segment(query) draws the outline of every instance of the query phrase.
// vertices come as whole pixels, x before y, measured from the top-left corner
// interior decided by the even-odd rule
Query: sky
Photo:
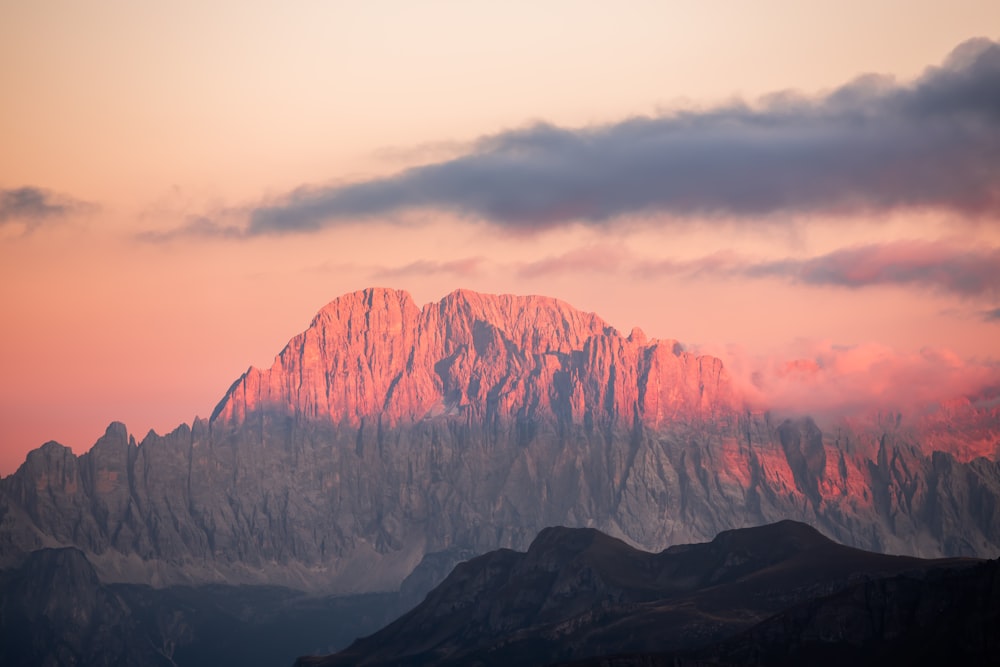
[[[650,2],[319,2],[0,1],[0,305],[4,313],[0,336],[0,474],[13,473],[28,451],[51,439],[85,452],[111,421],[123,421],[137,437],[206,416],[247,366],[265,366],[328,300],[371,285],[406,289],[422,305],[461,287],[490,293],[548,294],[600,315],[625,333],[638,325],[651,337],[676,339],[695,352],[716,354],[756,399],[780,407],[818,409],[882,405],[904,409],[954,396],[978,397],[1000,382],[1000,4],[982,1]]]

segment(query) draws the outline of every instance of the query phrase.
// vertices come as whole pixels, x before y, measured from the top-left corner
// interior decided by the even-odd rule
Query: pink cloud
[[[521,277],[536,277],[564,273],[587,272],[595,272],[612,273],[628,266],[633,260],[632,256],[622,248],[617,246],[606,247],[597,245],[592,245],[574,249],[562,254],[549,256],[540,260],[522,264],[518,271]]]
[[[750,407],[786,412],[805,413],[820,416],[846,416],[871,414],[877,411],[897,411],[907,415],[921,414],[943,403],[961,398],[977,401],[987,400],[1000,392],[1000,365],[996,362],[977,362],[964,360],[948,349],[927,347],[915,352],[904,353],[873,343],[841,347],[827,342],[800,342],[787,358],[748,355],[735,347],[719,353]]]
[[[983,247],[969,248],[942,241],[901,240],[880,244],[871,244],[837,249],[825,254],[810,257],[773,260],[754,259],[730,250],[724,250],[692,260],[644,259],[619,246],[587,246],[522,265],[519,272],[523,277],[584,272],[630,272],[642,278],[667,275],[694,278],[714,277],[748,279],[783,279],[797,284],[855,289],[884,286],[924,289],[970,298],[1000,296],[1000,247]],[[998,319],[994,310],[983,314],[986,319]]]
[[[416,275],[423,276],[434,274],[445,274],[463,277],[473,277],[479,273],[485,258],[476,256],[447,261],[427,260],[418,260],[400,267],[386,267],[375,270],[372,274],[380,278],[404,278]]]
[[[785,277],[799,283],[857,288],[879,285],[914,286],[925,287],[964,296],[988,295],[1000,293],[1000,248],[963,248],[939,241],[896,241],[891,243],[867,245],[841,249],[817,257],[757,263],[731,269],[748,276],[770,276]]]

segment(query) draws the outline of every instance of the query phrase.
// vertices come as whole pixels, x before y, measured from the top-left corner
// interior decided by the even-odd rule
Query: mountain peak
[[[341,315],[347,313],[377,310],[388,304],[397,304],[414,303],[413,298],[407,291],[383,287],[370,287],[340,296],[332,300],[320,310],[314,318],[314,322],[326,315]]]
[[[483,294],[465,289],[456,290],[435,303],[418,308],[406,291],[371,287],[338,298],[325,305],[304,333],[293,338],[268,370],[250,369],[229,391],[212,415],[226,423],[239,423],[255,412],[282,412],[310,420],[357,425],[369,418],[388,424],[412,423],[431,418],[492,415],[504,423],[530,418],[552,424],[600,423],[630,428],[637,422],[685,419],[727,411],[735,401],[727,378],[718,359],[702,360],[650,341],[637,329],[626,339],[599,317],[551,297]]]
[[[733,548],[737,546],[764,546],[787,545],[799,548],[809,548],[828,545],[834,542],[810,525],[800,521],[786,519],[779,521],[759,526],[721,531],[712,542],[727,548]]]

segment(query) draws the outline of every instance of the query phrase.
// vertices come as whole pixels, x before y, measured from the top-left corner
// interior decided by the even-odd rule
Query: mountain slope
[[[299,654],[310,651],[329,651],[344,647],[359,634],[379,628],[403,611],[398,594],[380,594],[335,598],[314,597],[295,591],[273,587],[224,586],[153,588],[142,585],[101,583],[83,553],[76,549],[42,549],[32,553],[21,567],[0,573],[0,663],[8,667],[46,665],[128,665],[134,667],[205,667],[223,664],[266,667],[291,663]]]
[[[655,554],[640,551],[592,529],[546,528],[525,552],[496,551],[459,565],[419,606],[374,635],[361,639],[339,654],[323,658],[302,658],[298,666],[335,667],[340,665],[409,666],[544,664],[555,661],[626,651],[686,651],[722,641],[791,606],[847,588],[855,580],[970,565],[954,561],[930,561],[865,552],[836,544],[802,523],[786,522],[722,533],[709,543],[680,546]]]
[[[1000,641],[995,630],[1000,622],[1000,561],[994,560],[972,566],[940,567],[894,576],[859,581],[838,592],[796,604],[728,640],[695,650],[665,653],[621,653],[558,663],[559,667],[732,667],[762,666],[775,667],[802,665],[833,667],[846,664],[862,667],[878,667],[888,664],[927,665],[957,664],[986,667],[1000,663]]]
[[[170,657],[160,652],[137,630],[138,624],[131,616],[128,606],[99,582],[96,573],[78,549],[41,549],[32,554],[17,571],[0,573],[0,588],[3,592],[0,610],[0,662],[6,665],[93,665],[138,664],[151,667],[165,667],[172,664]]]
[[[549,298],[483,295],[461,290],[421,309],[403,292],[375,288],[338,298],[320,311],[307,331],[292,339],[268,370],[251,369],[230,388],[209,419],[135,442],[122,424],[113,424],[89,452],[78,457],[54,442],[33,451],[18,472],[0,481],[0,566],[14,567],[38,547],[80,547],[104,581],[168,584],[217,582],[285,585],[307,591],[354,592],[393,590],[428,555],[435,555],[442,571],[461,554],[505,547],[523,549],[546,525],[592,526],[651,550],[710,538],[722,530],[792,518],[810,523],[840,541],[868,549],[925,556],[997,554],[1000,545],[1000,463],[931,451],[943,431],[922,431],[916,421],[894,418],[821,430],[810,418],[790,420],[744,410],[719,359],[686,353],[673,341],[649,340],[637,330],[625,337],[596,317]],[[975,430],[976,442],[992,437],[991,415],[969,407],[986,427]]]

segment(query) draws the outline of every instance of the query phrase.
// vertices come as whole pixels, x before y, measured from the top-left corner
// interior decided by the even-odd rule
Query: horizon
[[[82,454],[115,421],[160,434],[208,413],[247,366],[264,367],[331,299],[372,284],[396,284],[423,306],[462,286],[484,293],[540,294],[596,314],[626,335],[632,328],[720,358],[735,378],[780,378],[787,362],[810,361],[824,372],[796,384],[774,383],[774,395],[791,404],[807,389],[814,409],[884,396],[930,401],[1000,388],[1000,186],[994,180],[1000,103],[983,82],[1000,83],[1000,43],[982,27],[1000,24],[1000,8],[977,3],[832,3],[790,8],[777,1],[749,7],[636,5],[612,11],[595,2],[488,8],[439,3],[419,11],[397,2],[378,7],[230,5],[138,9],[127,3],[10,6],[0,10],[0,66],[10,101],[0,135],[9,157],[0,167],[0,260],[3,264],[1,362],[7,372],[0,399],[0,475],[12,474],[28,452],[53,439]]]

